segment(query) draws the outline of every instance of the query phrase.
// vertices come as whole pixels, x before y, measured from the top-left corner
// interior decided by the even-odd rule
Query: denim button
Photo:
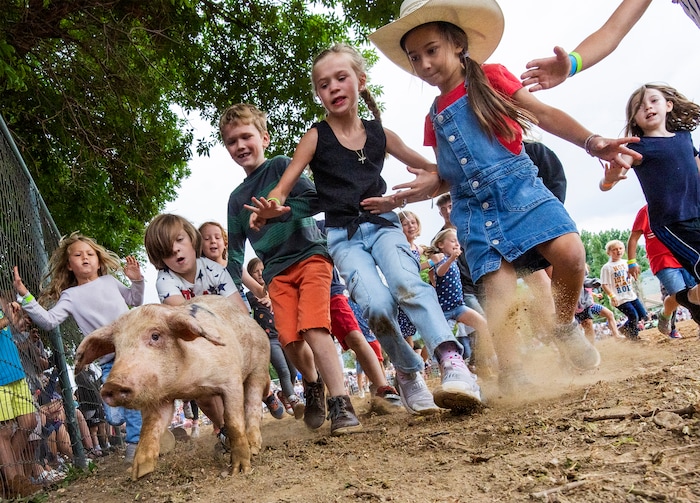
[[[449,143],[450,142],[454,142],[455,141],[455,137],[454,135],[450,135],[448,138]]]
[[[489,204],[488,202],[484,202],[483,204],[482,202],[482,208],[485,210],[489,208]]]
[[[444,119],[445,118],[441,115],[438,115],[437,119],[439,123],[443,123]]]
[[[486,223],[485,221],[485,226],[487,227],[491,227],[493,225],[492,221],[487,221]]]
[[[475,189],[479,187],[479,182],[477,181],[473,181],[472,183],[472,187]]]
[[[466,165],[468,161],[466,158],[461,158],[460,160],[460,164],[462,165]]]
[[[501,242],[497,239],[495,239],[491,241],[493,245],[497,245]]]

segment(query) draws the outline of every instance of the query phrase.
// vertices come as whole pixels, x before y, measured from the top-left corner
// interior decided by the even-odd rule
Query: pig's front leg
[[[248,473],[252,470],[251,459],[252,455],[251,450],[246,432],[246,427],[244,415],[244,398],[242,386],[235,386],[233,393],[224,395],[224,412],[226,432],[231,450],[231,473],[235,474],[239,472]]]
[[[160,449],[160,439],[165,430],[172,419],[174,410],[173,402],[164,404],[160,408],[144,409],[141,411],[142,415],[142,425],[139,442],[137,448],[132,466],[132,480],[136,480],[154,471],[155,469]]]

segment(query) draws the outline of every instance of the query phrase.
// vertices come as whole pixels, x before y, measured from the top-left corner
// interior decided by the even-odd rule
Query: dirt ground
[[[410,503],[505,502],[533,500],[571,502],[640,502],[661,501],[688,502],[700,500],[700,428],[698,422],[700,406],[700,343],[694,323],[687,321],[679,325],[685,338],[671,341],[654,330],[643,331],[641,343],[609,339],[597,343],[603,359],[599,371],[575,376],[560,370],[554,351],[547,347],[530,350],[525,356],[527,369],[538,386],[538,393],[525,393],[516,400],[500,398],[494,381],[481,382],[489,406],[482,412],[468,417],[446,413],[422,419],[402,411],[386,417],[368,414],[368,403],[358,398],[354,402],[364,426],[364,432],[340,438],[330,437],[328,423],[313,433],[289,415],[278,421],[266,414],[263,427],[263,448],[250,475],[227,475],[227,459],[214,453],[215,437],[206,429],[198,440],[178,442],[173,452],[161,456],[156,472],[136,482],[131,482],[127,466],[118,454],[99,460],[93,473],[50,492],[42,501],[111,503],[133,501],[173,503],[188,502],[392,502]]]

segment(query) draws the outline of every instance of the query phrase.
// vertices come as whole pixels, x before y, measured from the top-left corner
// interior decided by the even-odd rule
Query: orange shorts
[[[303,340],[303,332],[312,329],[318,328],[330,331],[331,326],[330,315],[330,288],[332,277],[332,264],[329,259],[319,255],[315,255],[289,267],[273,278],[268,286],[270,296],[274,311],[275,323],[279,336],[279,341],[283,347],[292,342]]]
[[[330,297],[331,332],[340,344],[343,350],[346,351],[350,348],[345,344],[345,339],[348,333],[355,331],[361,332],[359,325],[345,295],[343,294],[338,294]]]

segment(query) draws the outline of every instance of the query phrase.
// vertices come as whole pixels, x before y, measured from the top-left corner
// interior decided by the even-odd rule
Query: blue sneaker
[[[281,419],[284,417],[285,411],[284,405],[281,403],[274,393],[271,392],[268,396],[264,401],[271,415],[276,419]]]

